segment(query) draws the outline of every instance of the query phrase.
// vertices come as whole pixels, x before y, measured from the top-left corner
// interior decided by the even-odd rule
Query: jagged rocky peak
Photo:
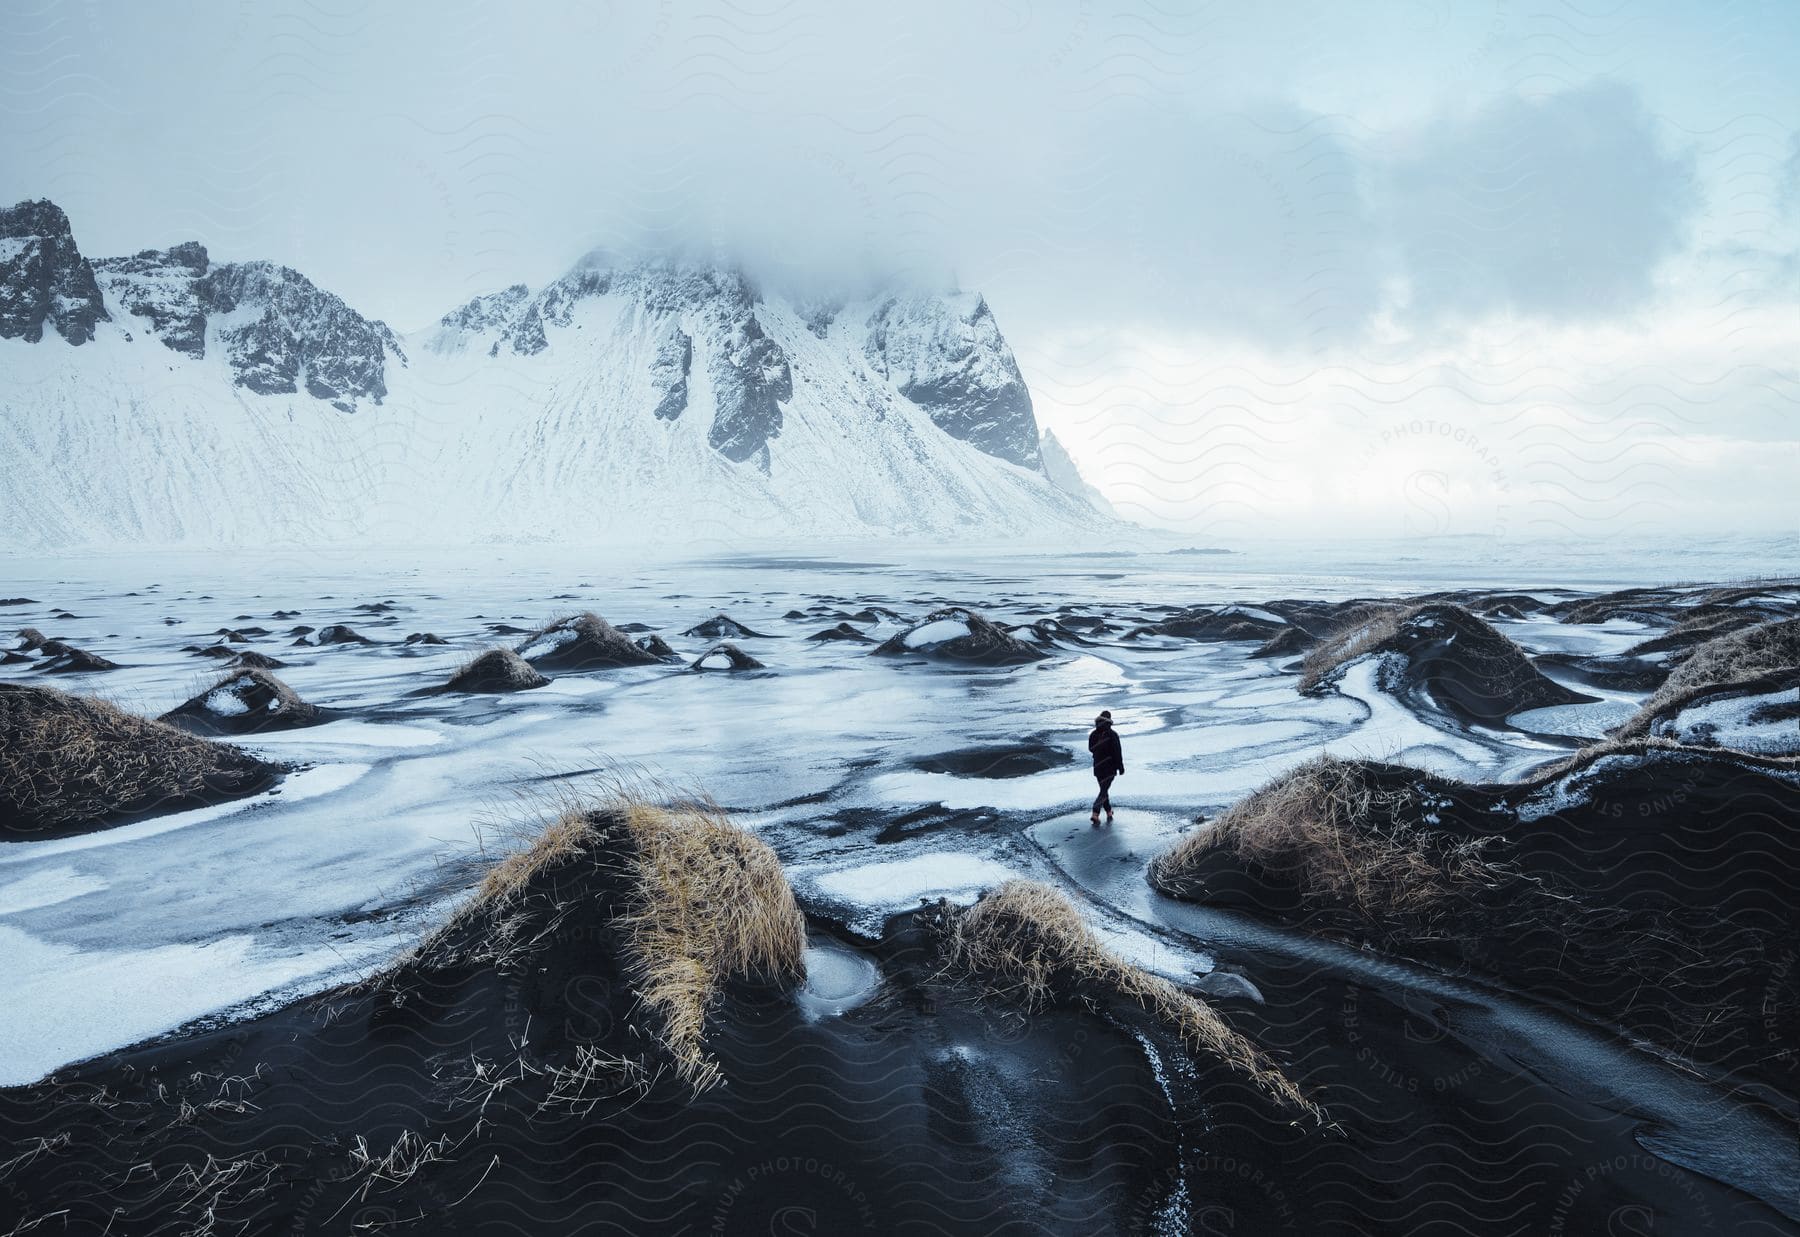
[[[652,348],[649,364],[654,403],[645,411],[659,419],[674,422],[688,411],[693,365],[704,364],[715,404],[707,441],[732,462],[756,461],[768,467],[767,445],[783,425],[782,402],[792,399],[792,374],[788,356],[757,319],[758,292],[738,269],[665,257],[619,263],[600,250],[582,259],[566,274],[532,296],[522,285],[475,299],[443,318],[436,347],[462,348],[474,337],[488,340],[487,352],[533,357],[550,349],[557,331],[574,329],[582,304],[604,297],[625,298],[635,310],[634,326],[650,333]]]
[[[983,297],[970,293],[890,296],[880,301],[870,317],[866,349],[870,364],[910,401],[922,408],[943,431],[999,458],[1033,469],[1041,467],[1038,430],[1031,398],[1012,353]]]
[[[209,254],[199,242],[185,242],[164,250],[144,250],[130,256],[99,259],[93,263],[101,287],[118,307],[144,321],[147,330],[173,351],[197,358],[205,355],[207,316],[196,289],[197,281],[209,271]]]
[[[393,334],[383,322],[363,318],[338,297],[319,288],[295,270],[266,261],[217,265],[196,281],[195,292],[240,386],[261,394],[293,394],[301,390],[346,412],[354,411],[360,398],[379,404],[387,393],[385,378],[388,353],[405,365],[405,358]]]
[[[792,371],[787,356],[777,344],[766,336],[755,316],[746,312],[735,316],[717,316],[711,323],[714,346],[709,351],[709,370],[715,394],[715,415],[709,435],[709,444],[736,463],[760,455],[765,469],[768,463],[766,442],[779,434],[784,418],[779,402],[792,399]]]
[[[442,317],[440,325],[454,330],[479,333],[503,327],[530,297],[529,287],[519,282],[498,292],[478,296]]]
[[[66,214],[55,203],[43,198],[0,209],[0,338],[18,338],[37,343],[43,336],[46,323],[70,344],[80,345],[93,338],[96,323],[110,319],[92,267],[78,249]]]
[[[689,394],[688,382],[691,372],[693,348],[691,336],[677,325],[671,325],[667,335],[658,343],[651,369],[652,385],[659,397],[652,413],[659,419],[674,420],[686,410]]]

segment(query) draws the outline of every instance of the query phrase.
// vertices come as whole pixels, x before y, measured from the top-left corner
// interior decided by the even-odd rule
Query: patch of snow
[[[563,627],[546,632],[530,639],[518,649],[518,654],[527,660],[557,651],[578,638],[580,633],[572,627]]]
[[[972,628],[966,621],[946,618],[922,625],[908,632],[902,642],[909,648],[925,648],[968,636]]]
[[[109,882],[70,866],[64,865],[40,870],[25,877],[0,886],[0,915],[7,915],[59,904],[87,894],[107,889]]]
[[[1021,874],[1012,867],[985,856],[959,851],[934,851],[827,871],[796,870],[792,875],[797,883],[808,886],[827,899],[859,909],[849,925],[857,931],[875,933],[890,914],[917,908],[921,900],[943,897],[958,903],[972,903],[982,890],[992,888]]]
[[[370,722],[346,719],[304,729],[253,735],[237,741],[250,749],[294,747],[358,747],[408,749],[435,746],[444,740],[442,733],[423,726]]]
[[[376,951],[370,946],[316,947],[282,955],[258,951],[251,936],[232,936],[204,943],[93,951],[43,940],[18,929],[0,925],[0,951],[9,961],[7,1001],[0,1005],[0,1085],[25,1085],[64,1065],[171,1030],[183,1023],[324,975],[341,973],[353,962]]]
[[[1687,744],[1717,745],[1743,752],[1766,755],[1786,755],[1800,753],[1800,722],[1793,711],[1800,706],[1800,688],[1707,701],[1682,709],[1674,718],[1658,727],[1658,731]],[[1786,717],[1768,716],[1778,710],[1785,710]]]
[[[249,713],[249,707],[235,692],[244,685],[244,680],[238,679],[226,684],[222,684],[206,697],[203,706],[207,711],[219,716],[239,716]]]
[[[1385,653],[1356,659],[1347,665],[1337,683],[1341,693],[1361,702],[1371,710],[1368,720],[1346,737],[1322,745],[1323,753],[1353,759],[1375,759],[1411,765],[1449,776],[1466,776],[1472,767],[1494,763],[1495,753],[1478,743],[1432,725],[1418,717],[1380,686],[1386,675],[1399,670],[1400,654]]]
[[[1600,739],[1629,718],[1637,709],[1631,701],[1618,699],[1604,699],[1600,701],[1549,706],[1521,711],[1506,718],[1508,724],[1521,730],[1541,734],[1594,739]]]

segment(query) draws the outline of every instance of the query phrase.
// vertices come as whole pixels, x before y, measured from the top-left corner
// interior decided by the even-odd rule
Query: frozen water
[[[1636,704],[1629,700],[1603,699],[1598,702],[1557,705],[1522,711],[1507,718],[1508,723],[1520,729],[1537,733],[1599,740],[1630,718],[1636,711]]]
[[[1300,696],[1282,665],[1248,657],[1254,644],[1109,639],[1021,667],[901,666],[854,645],[802,638],[869,607],[913,616],[959,605],[1011,624],[1078,610],[1124,630],[1155,617],[1149,606],[1240,605],[1283,596],[1384,596],[1468,579],[1358,579],[1341,560],[1322,573],[1233,557],[1133,554],[1031,558],[871,553],[663,562],[508,546],[445,554],[154,555],[9,563],[8,591],[39,599],[4,616],[122,663],[118,671],[57,681],[154,716],[207,689],[214,666],[182,649],[211,643],[219,627],[263,626],[273,633],[248,645],[283,661],[276,673],[308,701],[342,714],[324,725],[242,739],[245,748],[295,767],[272,792],[70,838],[0,844],[0,912],[17,948],[3,974],[0,1074],[15,1080],[224,1009],[272,988],[290,994],[326,985],[382,959],[448,911],[526,823],[612,774],[705,790],[777,849],[804,904],[867,934],[926,895],[964,899],[1015,874],[1075,889],[1095,929],[1124,953],[1180,977],[1212,964],[1131,922],[1151,919],[1143,866],[1199,812],[1213,813],[1319,751],[1406,761],[1480,779],[1512,777],[1548,754],[1526,734],[1445,730],[1380,690],[1372,661],[1350,667],[1337,694]],[[423,694],[496,639],[495,624],[531,631],[553,617],[584,609],[657,631],[689,662],[712,643],[680,634],[720,610],[776,638],[756,646],[773,675],[696,675],[677,664],[556,675],[546,688],[507,696]],[[1100,708],[1115,713],[1128,771],[1113,787],[1118,825],[1090,832],[1086,733]],[[1014,747],[1069,753],[1038,772],[1002,778],[922,770],[925,758]],[[161,981],[138,1013],[84,991],[141,967]],[[376,643],[295,648],[289,628],[348,623]],[[1537,621],[1507,626],[1546,647],[1593,643],[1590,631]],[[436,631],[449,646],[402,646],[410,631]],[[1636,640],[1640,633],[1601,628],[1605,641]]]
[[[105,882],[70,866],[44,867],[26,878],[0,885],[0,916],[16,914],[20,912],[58,904],[105,888]]]
[[[881,979],[880,971],[869,959],[833,941],[816,940],[810,942],[805,952],[806,980],[797,995],[803,1009],[814,1018],[839,1015],[865,1002],[878,989]]]
[[[1660,729],[1683,743],[1714,744],[1766,755],[1788,755],[1800,752],[1800,688],[1707,701],[1682,709],[1669,725]]]
[[[875,935],[886,917],[892,913],[916,908],[921,900],[944,897],[956,902],[971,902],[982,890],[992,888],[1022,874],[1003,863],[958,849],[928,852],[823,871],[802,867],[791,872],[797,888],[809,888],[828,901],[852,908],[850,926],[860,932]]]

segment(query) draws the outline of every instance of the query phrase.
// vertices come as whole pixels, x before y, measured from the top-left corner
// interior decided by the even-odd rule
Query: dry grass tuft
[[[637,889],[632,908],[622,922],[639,980],[639,998],[662,1017],[665,1041],[675,1059],[676,1071],[699,1091],[717,1081],[718,1069],[702,1050],[706,1014],[729,979],[791,984],[804,978],[805,923],[776,855],[764,842],[732,826],[714,804],[690,804],[674,811],[631,801],[619,807],[635,846],[628,862]]]
[[[1239,802],[1206,829],[1195,831],[1152,863],[1150,879],[1157,888],[1178,893],[1195,883],[1195,873],[1204,857],[1221,847],[1293,885],[1307,897],[1328,898],[1374,918],[1428,913],[1473,890],[1496,888],[1514,875],[1511,869],[1486,857],[1492,838],[1457,838],[1424,822],[1436,806],[1417,778],[1385,785],[1368,766],[1323,755],[1274,780]]]
[[[271,783],[278,769],[232,746],[197,737],[173,726],[130,714],[107,702],[35,686],[0,684],[0,820],[6,833],[78,828],[143,812],[249,794]]]
[[[1408,607],[1371,604],[1357,613],[1306,654],[1301,664],[1301,677],[1297,690],[1309,691],[1318,686],[1337,668],[1373,649],[1397,634],[1400,625],[1412,611]]]
[[[446,682],[444,690],[452,692],[489,692],[496,693],[529,690],[546,685],[550,681],[513,650],[502,647],[494,647],[465,659]]]
[[[653,1013],[676,1072],[698,1092],[719,1081],[718,1066],[703,1051],[707,1017],[729,984],[736,982],[787,984],[804,978],[805,921],[775,854],[765,843],[732,825],[717,806],[703,801],[662,806],[621,792],[598,807],[565,811],[532,844],[491,869],[457,922],[485,913],[492,917],[494,955],[503,957],[516,947],[527,917],[516,912],[557,874],[586,864],[600,875],[624,880],[623,908],[611,924],[639,1001]],[[553,906],[550,917],[553,926],[562,908]]]
[[[1800,666],[1800,619],[1788,619],[1736,629],[1702,643],[1670,675],[1666,681],[1616,733],[1623,738],[1648,735],[1652,722],[1660,715],[1673,712],[1697,696],[1713,688],[1752,681],[1770,675],[1793,671]]]
[[[1035,1012],[1068,995],[1092,1003],[1119,998],[1137,1004],[1178,1034],[1189,1051],[1217,1057],[1275,1099],[1321,1122],[1324,1115],[1283,1072],[1246,1038],[1228,1026],[1210,1006],[1168,980],[1129,963],[1106,949],[1063,894],[1038,882],[1012,879],[984,896],[970,908],[952,910],[945,946],[950,965],[982,983],[991,993]]]

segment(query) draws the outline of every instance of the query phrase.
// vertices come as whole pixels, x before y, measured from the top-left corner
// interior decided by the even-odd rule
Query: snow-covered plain
[[[0,1084],[29,1081],[61,1065],[202,1018],[318,988],[379,963],[443,915],[491,859],[567,798],[619,776],[706,791],[776,846],[804,902],[861,932],[925,895],[964,898],[1012,874],[1059,882],[1087,903],[1093,921],[1138,956],[1166,949],[1145,923],[1144,863],[1190,823],[1321,750],[1409,762],[1474,779],[1512,778],[1559,749],[1527,734],[1440,729],[1381,692],[1371,671],[1347,674],[1342,694],[1302,698],[1280,659],[1250,660],[1254,644],[1117,638],[1160,606],[1410,593],[1445,583],[1438,575],[1380,581],[1210,555],[755,557],[636,564],[578,551],[538,555],[487,550],[450,557],[323,554],[231,558],[178,555],[10,564],[4,592],[35,599],[0,612],[5,629],[33,626],[122,664],[115,672],[43,680],[30,666],[7,666],[5,677],[98,694],[152,716],[191,698],[222,671],[182,647],[212,643],[219,628],[266,627],[248,646],[286,663],[275,672],[309,702],[344,714],[320,727],[246,737],[242,746],[298,767],[271,793],[67,839],[0,844],[0,925],[9,957],[0,1012]],[[979,669],[869,655],[871,646],[805,639],[874,604],[915,619],[951,603],[1015,624],[1065,613],[1105,616],[1116,632],[1031,665]],[[517,695],[421,695],[476,651],[524,637],[494,635],[490,623],[526,629],[583,608],[659,631],[683,662],[573,674]],[[1085,733],[1099,708],[1113,710],[1129,769],[1112,791],[1121,813],[1117,832],[1089,837]],[[680,633],[721,610],[766,636],[738,641],[770,671],[750,676],[690,673],[685,666],[712,642]],[[980,766],[933,758],[1010,746],[1067,752],[1068,760],[1022,776],[979,776]],[[293,648],[290,626],[350,624],[374,643]],[[1543,647],[1577,648],[1595,632],[1534,620]],[[1206,969],[1205,958],[1175,952],[1174,972]],[[411,632],[436,632],[448,645],[402,645]],[[887,618],[862,627],[878,640],[903,628]],[[1481,584],[1547,587],[1516,577]]]

